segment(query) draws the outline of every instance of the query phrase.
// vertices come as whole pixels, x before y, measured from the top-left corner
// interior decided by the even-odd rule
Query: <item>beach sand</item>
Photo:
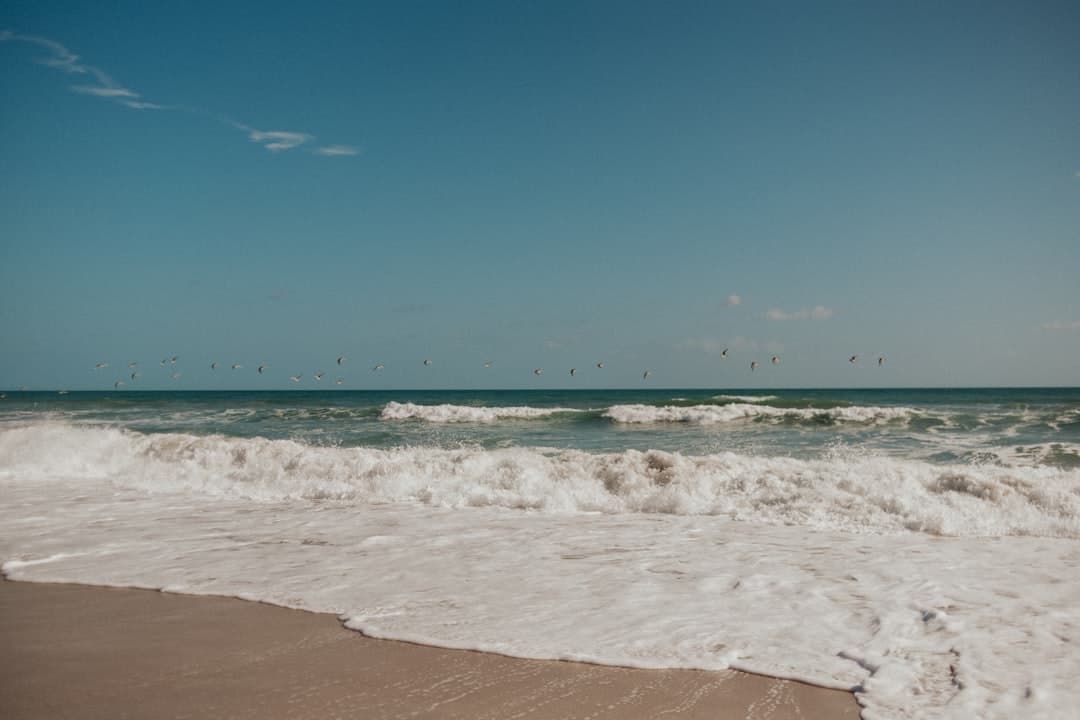
[[[334,616],[297,611],[229,598],[183,596],[153,591],[0,581],[0,715],[10,720],[25,718],[396,718],[542,719],[549,718],[746,718],[858,718],[858,707],[852,694],[733,671],[639,670],[567,662],[524,660],[477,652],[450,650],[368,638],[343,628]]]

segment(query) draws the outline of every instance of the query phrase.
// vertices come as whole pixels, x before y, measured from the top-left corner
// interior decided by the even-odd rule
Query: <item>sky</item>
[[[122,377],[127,389],[312,388],[319,369],[349,388],[640,387],[646,368],[655,387],[848,387],[1080,385],[1080,4],[1076,2],[746,3],[662,2],[100,3],[10,0],[0,10],[0,389],[109,389]],[[210,371],[211,361],[244,369]]]

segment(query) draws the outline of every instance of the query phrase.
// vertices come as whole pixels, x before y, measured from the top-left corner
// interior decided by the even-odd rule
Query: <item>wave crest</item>
[[[838,407],[826,409],[798,408],[780,408],[756,404],[734,403],[725,405],[659,406],[637,404],[612,406],[603,415],[617,423],[637,424],[677,422],[702,425],[732,422],[743,420],[810,421],[818,423],[840,422],[877,424],[909,419],[922,414],[917,409],[905,407],[884,407],[868,406]]]
[[[436,423],[489,423],[505,419],[525,419],[546,418],[559,413],[574,413],[582,411],[569,408],[541,408],[525,406],[513,407],[491,407],[465,406],[449,404],[425,405],[410,403],[401,403],[392,401],[385,405],[380,414],[381,420],[400,420],[413,419]]]
[[[62,479],[99,480],[147,492],[196,493],[274,501],[298,499],[363,503],[416,502],[443,507],[493,506],[551,512],[658,513],[689,515],[721,515],[737,521],[795,525],[848,532],[886,534],[910,531],[952,536],[1029,535],[1080,538],[1080,471],[1050,467],[1014,468],[955,464],[939,465],[917,461],[857,455],[817,460],[749,456],[731,452],[696,457],[653,450],[595,453],[514,447],[502,449],[412,447],[392,449],[321,447],[292,441],[175,434],[145,434],[108,428],[44,423],[0,430],[0,483]]]

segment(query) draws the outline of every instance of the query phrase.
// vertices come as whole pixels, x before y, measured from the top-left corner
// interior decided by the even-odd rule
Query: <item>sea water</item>
[[[995,389],[981,390],[736,391],[711,390],[351,392],[10,393],[0,404],[0,556],[9,579],[148,587],[183,593],[230,595],[341,615],[348,626],[369,635],[537,658],[562,658],[641,667],[737,668],[855,691],[866,718],[1064,717],[1080,702],[1080,389]]]

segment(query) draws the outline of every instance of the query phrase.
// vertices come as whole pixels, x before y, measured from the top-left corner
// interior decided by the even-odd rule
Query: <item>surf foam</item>
[[[950,536],[1024,535],[1080,538],[1080,471],[1068,468],[946,464],[837,452],[820,461],[726,453],[696,456],[652,450],[608,453],[514,447],[497,449],[416,447],[384,449],[315,446],[293,441],[163,433],[149,435],[118,429],[44,423],[0,430],[0,467],[20,479],[70,477],[107,480],[116,485],[156,493],[188,492],[265,501],[298,499],[329,500],[355,504],[414,502],[448,508],[489,506],[549,512],[598,512],[613,514],[721,515],[735,520],[872,534],[920,533]]]

